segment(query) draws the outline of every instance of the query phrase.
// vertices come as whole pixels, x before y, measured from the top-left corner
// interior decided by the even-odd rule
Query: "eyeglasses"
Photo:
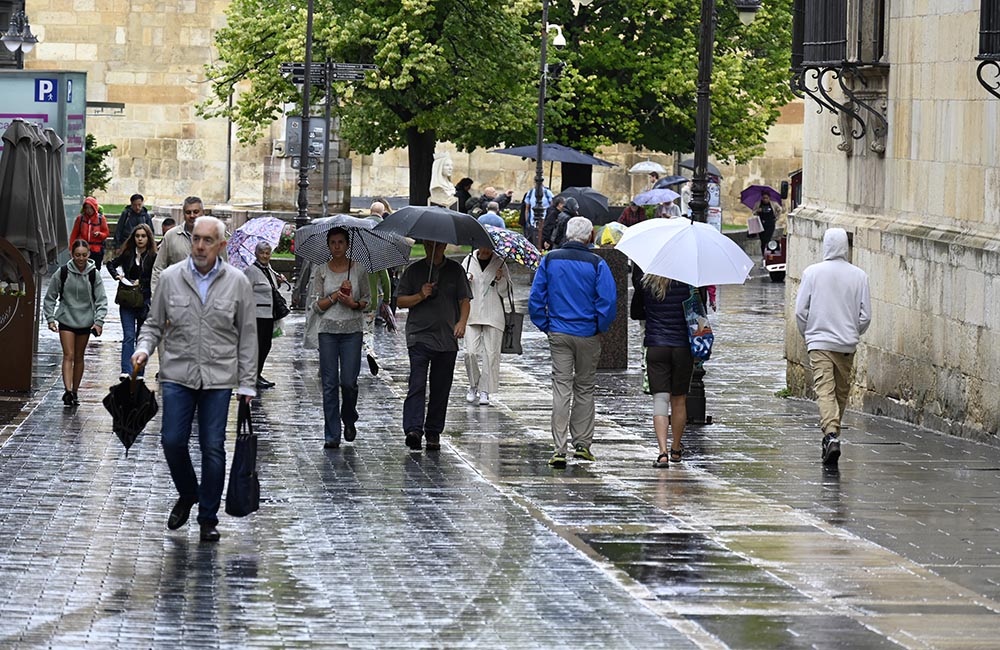
[[[196,209],[192,210],[184,210],[184,214],[187,215],[196,215],[200,213],[201,213],[201,209]]]

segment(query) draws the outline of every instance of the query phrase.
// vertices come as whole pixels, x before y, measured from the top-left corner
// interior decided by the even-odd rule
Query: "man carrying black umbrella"
[[[447,406],[453,379],[459,339],[464,337],[470,311],[471,289],[465,272],[460,264],[445,257],[445,243],[423,240],[427,257],[410,265],[402,275],[398,288],[398,307],[410,309],[406,321],[406,334],[410,365],[407,396],[403,408],[403,427],[407,448],[420,451],[424,436],[428,450],[440,449],[440,434],[444,429]],[[429,372],[429,397],[427,392]]]

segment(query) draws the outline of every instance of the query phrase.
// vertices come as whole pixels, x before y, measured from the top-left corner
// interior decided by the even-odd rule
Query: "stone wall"
[[[790,220],[786,313],[786,350],[789,388],[802,396],[810,393],[804,344],[794,324],[794,302],[803,268],[819,259],[823,231],[830,226],[844,226],[853,236],[852,260],[870,275],[874,319],[859,348],[850,405],[967,437],[996,441],[1000,418],[1000,356],[996,352],[1000,330],[1000,151],[997,128],[1000,103],[979,86],[975,76],[976,39],[941,39],[942,34],[976,34],[980,13],[968,3],[920,3],[891,4],[889,66],[885,82],[889,128],[884,157],[872,151],[869,138],[854,143],[850,154],[838,148],[840,140],[829,133],[837,118],[806,106],[803,206]]]

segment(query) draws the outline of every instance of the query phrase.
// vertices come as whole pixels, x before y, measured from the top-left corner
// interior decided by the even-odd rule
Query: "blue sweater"
[[[644,347],[687,347],[689,343],[688,327],[684,312],[683,303],[691,294],[689,285],[673,280],[663,300],[658,300],[648,288],[642,287],[646,315]]]
[[[543,332],[555,332],[584,337],[589,337],[609,329],[616,315],[616,285],[608,265],[596,255],[588,251],[585,245],[571,241],[545,256],[535,275],[529,298],[529,314],[532,322]]]

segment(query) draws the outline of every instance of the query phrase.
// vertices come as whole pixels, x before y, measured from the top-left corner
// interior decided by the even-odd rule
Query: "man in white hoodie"
[[[820,425],[823,433],[822,448],[822,462],[827,465],[836,465],[840,455],[839,437],[841,421],[849,394],[854,355],[859,339],[871,322],[871,306],[868,277],[865,272],[847,261],[848,239],[846,231],[841,228],[830,228],[825,232],[823,242],[824,261],[810,266],[804,270],[797,298],[795,313],[798,329],[805,337],[820,414]]]

